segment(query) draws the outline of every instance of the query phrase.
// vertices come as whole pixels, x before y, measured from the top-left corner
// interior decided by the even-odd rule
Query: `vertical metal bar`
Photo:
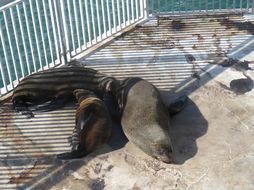
[[[193,14],[195,10],[194,9],[194,0],[192,0],[192,12]]]
[[[89,18],[88,9],[87,0],[85,0],[85,4],[86,16],[87,24],[88,34],[88,38],[90,43],[90,47],[92,44],[91,31],[90,26],[90,22]]]
[[[228,12],[228,0],[226,0],[226,9]]]
[[[139,11],[138,6],[138,0],[135,0],[136,10],[136,19],[138,20],[139,16],[139,12],[138,9]],[[143,0],[139,0],[141,1]]]
[[[18,52],[18,56],[20,61],[21,71],[22,77],[24,77],[24,69],[23,62],[20,49],[19,45],[20,43],[18,39],[18,37],[16,29],[15,21],[14,20],[13,9],[11,6],[10,10],[11,16],[12,25],[14,33],[16,44],[16,45]]]
[[[2,80],[3,82],[4,88],[6,91],[7,92],[8,91],[7,86],[6,80],[5,77],[3,68],[1,56],[0,59],[0,71],[2,76]],[[1,93],[1,88],[0,91]]]
[[[185,13],[187,13],[187,0],[184,0]]]
[[[178,8],[179,8],[178,12],[181,13],[181,1],[178,1]]]
[[[18,17],[19,22],[19,26],[21,31],[22,42],[24,47],[25,56],[26,60],[26,64],[28,72],[28,74],[31,74],[31,72],[29,64],[28,65],[29,59],[27,51],[26,42],[24,35],[24,32],[22,24],[20,12],[18,4],[16,6]]]
[[[97,41],[97,36],[96,32],[95,25],[94,13],[93,4],[92,0],[90,0],[90,4],[92,19],[92,23],[94,36],[95,44]]]
[[[82,4],[82,0],[79,0],[79,4],[80,12],[81,16],[80,14],[81,18],[81,23],[82,31],[82,35],[84,42],[84,46],[86,50],[87,46],[86,41],[85,31],[84,20],[84,16]]]
[[[99,12],[99,9],[98,0],[96,0],[96,8],[97,14],[98,28],[100,40],[102,40],[101,24],[100,20],[101,20]]]
[[[42,27],[41,14],[41,12],[39,6],[38,1],[35,1],[38,14],[39,24],[40,31],[42,38],[43,49],[45,57],[47,68],[49,68],[49,65],[47,57],[47,53],[45,45],[45,41],[44,34]]]
[[[219,0],[219,9],[221,12],[221,0]]]
[[[32,58],[33,65],[34,67],[34,71],[37,71],[36,65],[35,62],[36,64],[34,52],[34,48],[32,44],[31,36],[31,32],[29,27],[29,23],[27,13],[26,6],[25,2],[23,2],[23,6],[25,17],[26,25],[28,33],[28,37],[31,50]]]
[[[160,0],[158,0],[158,17],[160,14]]]
[[[29,1],[29,4],[32,17],[34,31],[35,33],[35,38],[38,52],[39,60],[41,69],[44,70],[42,63],[41,52],[41,50],[39,46],[38,35],[36,28],[34,15],[33,10],[32,1]]]
[[[76,29],[78,42],[80,51],[81,51],[82,47],[80,39],[79,25],[78,18],[78,14],[76,4],[77,3],[76,0],[73,0],[73,5],[74,9],[75,19]]]
[[[64,47],[67,54],[68,52],[69,56],[70,58],[71,56],[70,44],[68,35],[67,22],[66,18],[65,13],[64,1],[62,0],[58,1],[60,2],[61,11],[63,27],[64,32],[63,32],[64,34],[66,47]],[[55,8],[55,12],[57,15],[56,19],[57,21],[57,26],[59,33],[61,29],[60,27],[60,24],[58,20],[59,16],[58,18],[58,10],[55,3],[54,2],[56,0],[53,0],[54,6]],[[61,50],[60,51],[60,55],[63,51],[62,46],[62,44],[60,46]],[[65,61],[67,61],[66,59]],[[60,57],[61,59],[61,56]]]
[[[55,21],[54,17],[53,8],[51,0],[47,1],[49,2],[49,6],[50,12],[51,20],[53,27],[53,31],[54,39],[55,43],[56,51],[55,51],[57,55],[57,60],[60,60],[60,55],[58,54],[60,54],[57,36],[56,29]],[[55,59],[54,61],[54,66],[55,64]]]
[[[120,5],[119,0],[117,0],[117,5],[118,19],[119,28],[121,31],[122,27],[121,18],[120,9]]]
[[[130,13],[129,4],[129,0],[126,1],[127,5],[127,13],[128,25],[130,24]]]
[[[50,53],[52,62],[54,62],[53,54],[52,45],[52,39],[51,39],[49,27],[47,10],[46,8],[45,1],[44,0],[42,2],[43,4],[43,8],[45,15],[46,26],[48,38],[49,44],[50,48],[49,46],[50,50]]]
[[[68,10],[69,20],[71,32],[71,36],[72,40],[71,38],[73,49],[73,50],[75,53],[76,54],[77,54],[75,45],[75,41],[73,28],[72,24],[73,18],[72,17],[70,4],[70,0],[67,0],[67,6]]]
[[[144,10],[145,12],[144,5],[144,0],[140,0],[140,12],[141,16],[140,14],[141,18],[144,18]]]
[[[130,21],[134,22],[134,18],[135,20],[134,15],[134,0],[131,0],[131,6],[132,20]]]
[[[215,13],[215,4],[214,0],[212,0],[213,13],[214,11]]]
[[[254,0],[252,0],[252,12],[254,12]]]
[[[112,33],[111,20],[110,13],[109,4],[109,0],[106,0],[107,6],[107,12],[108,20],[109,32],[110,36]]]
[[[171,4],[172,8],[171,7],[172,10],[172,14],[174,14],[174,0],[172,0],[172,6]]]
[[[236,3],[235,0],[233,0],[233,6],[234,12],[236,9],[236,5],[235,7]]]
[[[201,13],[201,0],[199,0],[199,13]]]
[[[102,11],[103,21],[103,25],[105,36],[106,37],[107,37],[107,33],[106,24],[105,13],[104,0],[101,0]]]
[[[144,8],[145,14],[145,18],[148,18],[149,16],[149,6],[150,8],[149,4],[149,0],[144,0]]]
[[[240,9],[242,12],[242,0],[240,0]]]
[[[206,12],[208,12],[208,0],[206,0]]]
[[[10,69],[9,61],[7,52],[6,47],[4,41],[3,33],[2,28],[1,22],[0,24],[0,35],[3,49],[4,53],[5,60],[7,68],[7,71],[11,87],[13,90],[13,81]]]
[[[6,16],[6,12],[4,10],[3,12],[4,20],[7,33],[8,40],[10,49],[11,51],[11,55],[13,63],[15,75],[17,80],[19,81],[18,73],[17,72],[16,61],[14,55],[12,41],[11,41],[9,29],[7,20]]]
[[[168,11],[168,0],[165,0],[165,5],[167,13]]]
[[[113,23],[114,27],[113,25],[114,29],[113,27],[115,33],[117,31],[116,24],[116,18],[115,9],[115,5],[114,0],[112,0],[112,9],[113,19]]]
[[[125,7],[124,0],[122,0],[122,5],[123,19],[123,25],[125,28],[126,24],[126,18],[125,13],[126,15],[125,11]]]
[[[152,2],[152,7],[151,5],[152,9],[152,14],[154,17],[154,0],[152,0],[151,4]]]

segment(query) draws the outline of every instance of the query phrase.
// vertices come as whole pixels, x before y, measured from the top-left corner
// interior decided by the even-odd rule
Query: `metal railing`
[[[152,15],[173,15],[192,14],[223,13],[227,13],[248,12],[254,12],[254,0],[149,0],[149,14]]]
[[[202,14],[222,12],[253,12],[254,6],[254,0],[17,0],[0,8],[0,96],[4,95],[15,87],[22,78],[32,73],[53,67],[64,63],[65,59],[69,60],[99,43],[113,36],[117,33],[122,32],[125,28],[135,24],[146,19],[150,16],[190,14]]]
[[[0,8],[0,96],[5,94],[14,88],[22,78],[34,72],[36,72],[56,66],[65,62],[65,54],[68,62],[73,57],[104,40],[121,31],[127,27],[136,23],[146,18],[146,0],[17,0]]]
[[[39,1],[27,1],[17,0],[0,8],[0,61],[1,79],[0,83],[1,87],[0,95],[4,94],[13,89],[18,82],[24,77],[29,74],[55,66],[61,62],[61,53],[60,43],[61,41],[59,24],[57,21],[57,7],[54,1],[47,0]]]

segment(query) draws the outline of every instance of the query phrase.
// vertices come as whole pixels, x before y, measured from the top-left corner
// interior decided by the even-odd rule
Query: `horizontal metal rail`
[[[197,14],[218,13],[226,13],[230,12],[234,13],[239,12],[253,12],[254,10],[254,1],[252,0],[148,0],[149,6],[149,15],[155,16],[164,15],[172,15],[193,14]]]

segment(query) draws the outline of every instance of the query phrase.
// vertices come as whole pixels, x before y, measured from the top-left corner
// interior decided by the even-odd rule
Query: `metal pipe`
[[[23,7],[25,16],[25,20],[28,34],[28,38],[30,46],[32,57],[32,61],[34,68],[35,73],[37,70],[36,66],[35,62],[36,64],[34,52],[34,48],[32,44],[31,36],[31,32],[30,30],[28,18],[27,13],[26,6],[25,2],[21,3],[23,4]]]
[[[109,4],[109,0],[106,0],[107,8],[108,24],[109,28],[109,35],[113,34],[112,33],[111,20],[110,13]],[[127,0],[127,1],[128,1],[129,0]]]
[[[79,49],[81,52],[82,47],[80,38],[79,25],[78,18],[78,14],[76,4],[77,3],[76,0],[73,0],[74,13],[75,17],[76,30],[78,42]]]
[[[94,1],[90,0],[90,5],[92,18],[92,22],[94,37],[95,43],[97,43],[97,37],[95,25],[94,13],[93,2]]]
[[[55,51],[57,56],[57,60],[60,60],[60,52],[58,42],[59,40],[57,38],[56,26],[54,16],[53,8],[51,0],[48,1],[49,3],[50,16],[53,27],[53,33],[55,44],[56,51]],[[55,64],[55,60],[53,60],[54,62],[54,66]]]
[[[79,4],[81,20],[82,34],[83,39],[84,43],[83,43],[85,50],[87,48],[86,39],[85,32],[84,28],[85,30],[84,21],[84,16],[82,4],[82,0],[79,0]]]
[[[24,69],[23,62],[20,49],[19,45],[20,43],[18,37],[16,28],[17,28],[15,24],[15,22],[13,12],[13,7],[10,8],[11,17],[12,25],[14,33],[16,44],[17,49],[18,51],[18,55],[20,63],[21,72],[22,76],[23,79],[24,77]]]
[[[46,27],[47,33],[49,44],[50,52],[52,63],[54,62],[53,54],[52,45],[52,38],[51,40],[49,25],[48,18],[47,14],[48,15],[45,3],[45,1],[42,1],[43,5],[43,9],[45,14]]]
[[[29,4],[31,12],[33,25],[35,36],[36,44],[38,52],[40,67],[43,71],[44,69],[44,68],[42,64],[41,51],[40,46],[39,48],[39,43],[37,30],[36,28],[34,15],[33,11],[33,7],[31,1],[29,1]]]
[[[116,24],[116,18],[115,9],[115,5],[114,0],[112,0],[112,7],[113,21],[113,28],[115,33],[117,31]]]
[[[20,10],[18,5],[16,5],[17,13],[18,15],[19,27],[21,31],[22,42],[24,47],[25,56],[26,60],[26,64],[28,72],[28,74],[32,74],[31,73],[30,65],[28,63],[30,62],[28,54],[28,51],[26,45],[27,47],[26,41],[24,36],[24,32],[21,19]]]
[[[12,60],[13,62],[14,72],[17,80],[19,81],[19,80],[16,64],[16,60],[14,56],[13,48],[14,46],[12,45],[12,41],[10,35],[9,27],[8,26],[8,22],[6,17],[6,13],[7,12],[3,11],[4,20],[5,24],[5,29],[6,27],[8,41],[10,46],[9,46],[10,48]]]
[[[100,19],[99,9],[98,0],[96,0],[96,5],[97,19],[98,23],[97,23],[99,34],[100,40],[102,40],[101,24],[100,20],[101,18]]]
[[[107,33],[106,24],[105,13],[104,0],[101,0],[102,10],[103,26],[104,30],[105,38],[107,37]]]
[[[4,41],[3,31],[2,30],[2,26],[0,22],[0,35],[3,49],[4,53],[5,60],[6,64],[7,70],[8,75],[10,84],[12,89],[13,89],[14,85],[13,87],[13,81],[10,68],[8,56],[6,48]]]
[[[41,14],[41,12],[39,6],[38,1],[35,1],[38,14],[39,26],[40,31],[42,39],[42,42],[44,54],[47,67],[48,69],[49,67],[49,65],[47,57],[47,53],[45,45],[45,41],[44,34],[42,27]]]
[[[72,46],[74,47],[72,47],[75,54],[77,54],[76,47],[75,48],[75,43],[74,32],[72,23],[73,19],[71,12],[70,0],[67,0],[67,4],[68,12],[69,21],[71,32],[71,36]],[[63,9],[62,11],[64,11]]]

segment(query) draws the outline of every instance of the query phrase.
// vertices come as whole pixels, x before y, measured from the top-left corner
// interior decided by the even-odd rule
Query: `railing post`
[[[62,60],[61,62],[62,64],[66,64],[68,61],[67,55],[67,51],[65,43],[65,40],[68,40],[66,39],[64,39],[63,32],[67,35],[67,32],[65,27],[63,27],[63,22],[64,22],[61,10],[61,4],[64,3],[62,0],[53,0],[56,4],[55,3],[56,12],[55,17],[56,15],[56,22],[57,22],[56,24],[58,29],[59,35],[60,51],[60,60],[64,59],[64,63],[62,63]]]
[[[147,19],[149,15],[149,5],[148,0],[144,0],[144,18]]]
[[[254,11],[254,0],[252,0],[252,14]]]

